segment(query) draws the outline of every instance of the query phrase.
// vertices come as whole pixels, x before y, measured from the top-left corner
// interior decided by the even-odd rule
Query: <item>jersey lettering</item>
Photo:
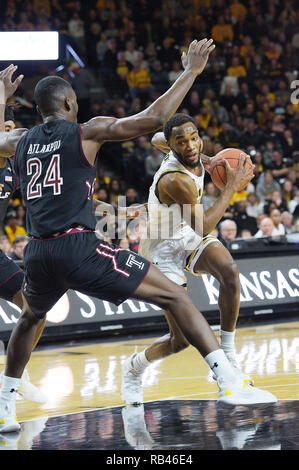
[[[37,183],[37,181],[40,177],[42,172],[42,163],[39,158],[35,157],[28,160],[27,163],[27,176],[33,175],[27,187],[27,198],[28,200],[40,197],[42,196],[42,187],[41,183]],[[43,187],[53,187],[53,194],[57,195],[61,194],[61,187],[63,184],[63,179],[60,175],[60,155],[58,154],[53,155],[47,170],[45,177],[43,181]]]

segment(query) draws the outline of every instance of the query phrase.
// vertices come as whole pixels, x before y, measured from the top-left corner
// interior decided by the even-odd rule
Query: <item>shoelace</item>
[[[252,387],[254,386],[250,383],[253,381],[258,377],[256,376],[253,377],[249,379],[243,379],[244,383],[243,384],[243,389],[247,388],[246,387],[246,386],[250,386]]]

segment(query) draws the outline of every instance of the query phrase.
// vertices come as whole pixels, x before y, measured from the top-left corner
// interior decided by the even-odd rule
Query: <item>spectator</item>
[[[132,98],[141,97],[144,99],[149,99],[152,95],[151,77],[146,69],[142,68],[141,60],[139,59],[134,62],[133,69],[128,75],[127,81],[129,89],[130,94]]]
[[[122,190],[120,181],[116,178],[112,178],[110,181],[108,190],[109,194],[109,203],[116,207],[118,202],[118,198],[122,195]]]
[[[243,134],[241,137],[241,143],[244,148],[248,148],[248,147],[252,146],[259,149],[264,142],[265,138],[264,132],[258,128],[258,127],[255,121],[249,120],[247,125],[247,129]]]
[[[268,237],[272,236],[274,230],[274,226],[273,222],[270,217],[266,217],[262,219],[260,223],[260,228],[256,234],[253,236],[256,238]]]
[[[241,201],[235,204],[235,210],[233,218],[237,225],[238,231],[239,234],[242,230],[246,229],[250,231],[250,233],[256,233],[257,229],[257,227],[256,218],[248,215],[246,211],[247,207],[247,201],[245,200],[246,201]]]
[[[200,128],[200,129],[205,130],[207,129],[209,125],[212,118],[212,115],[208,112],[208,108],[206,106],[202,106],[200,110],[200,113],[196,115],[197,121]]]
[[[172,65],[174,61],[180,61],[180,55],[178,49],[175,49],[175,48],[168,37],[165,37],[162,42],[162,46],[158,48],[157,59],[161,62],[162,68],[162,69],[167,71],[168,73],[171,69]]]
[[[133,67],[135,63],[138,59],[138,52],[135,48],[135,45],[133,40],[129,40],[126,44],[125,56],[125,60],[130,63],[132,67]]]
[[[286,235],[287,234],[293,233],[294,229],[293,224],[293,219],[291,213],[287,211],[284,211],[281,215],[281,221],[284,227]]]
[[[169,87],[169,74],[166,70],[162,68],[161,62],[157,60],[153,64],[150,72],[150,76],[151,82],[153,89],[156,93],[156,97],[164,93]]]
[[[289,201],[293,199],[294,195],[293,183],[289,180],[287,179],[283,182],[282,187],[282,196],[283,198],[286,202],[289,207]]]
[[[28,237],[20,235],[19,235],[15,237],[13,244],[13,251],[9,255],[10,258],[15,261],[19,261],[23,260],[24,256],[24,249],[28,243],[29,241]]]
[[[239,78],[240,77],[245,77],[247,74],[246,70],[244,66],[240,64],[240,61],[238,57],[233,57],[232,60],[231,65],[227,70],[227,75]]]
[[[26,232],[25,228],[17,224],[17,213],[14,211],[12,211],[7,214],[7,224],[5,227],[5,231],[12,246],[15,239],[18,235],[21,235],[26,236]]]
[[[78,51],[80,54],[85,51],[85,38],[84,23],[82,19],[80,18],[79,13],[75,11],[72,16],[68,23],[68,29],[69,33],[78,49]]]
[[[293,198],[289,203],[289,210],[292,215],[297,206],[298,208],[299,206],[299,189],[296,189],[294,193],[294,197]]]
[[[17,219],[17,224],[23,227],[27,226],[26,225],[26,214],[25,207],[22,205],[20,205],[15,208],[16,209]]]
[[[12,251],[12,247],[8,238],[6,235],[1,235],[0,238],[0,249],[7,255],[11,253]]]
[[[248,216],[253,217],[254,217],[256,220],[259,215],[263,213],[263,209],[264,203],[260,203],[255,192],[252,192],[247,194],[247,203],[246,212]]]
[[[279,209],[273,209],[270,213],[270,217],[274,225],[274,229],[272,233],[272,236],[280,235],[284,235],[285,233],[285,229],[282,223],[281,222],[281,213]]]
[[[117,54],[117,63],[116,67],[117,83],[117,91],[119,96],[126,96],[129,90],[128,88],[128,84],[127,82],[128,76],[132,68],[131,64],[125,59],[125,52],[120,50]]]
[[[168,80],[170,85],[172,85],[183,72],[182,66],[180,61],[174,61],[172,65],[172,69],[171,70],[168,74]]]
[[[212,37],[216,43],[221,44],[219,45],[230,43],[232,42],[234,36],[233,29],[231,25],[232,24],[226,24],[225,22],[224,15],[223,17],[222,15],[218,17],[217,23],[213,26],[211,31]]]
[[[93,76],[85,69],[81,69],[80,65],[76,62],[74,62],[70,65],[69,70],[74,74],[74,78],[72,80],[72,86],[77,96],[77,100],[79,108],[78,113],[78,120],[80,123],[85,122],[91,118],[90,111],[90,88],[93,86],[94,82]]]
[[[130,206],[130,205],[139,203],[139,198],[137,193],[134,187],[128,187],[125,193],[126,199],[126,206]]]
[[[265,150],[263,153],[263,160],[266,167],[270,167],[272,163],[273,159],[274,149],[274,144],[272,140],[267,140],[265,144]]]
[[[213,182],[208,182],[205,187],[205,191],[202,197],[201,202],[203,206],[204,211],[207,211],[216,201],[218,197],[219,191]]]
[[[164,155],[154,146],[152,146],[149,154],[145,159],[145,180],[148,187],[152,184],[153,178],[156,172],[159,168],[164,158]]]
[[[98,200],[103,202],[107,202],[108,204],[109,198],[108,193],[106,188],[102,187],[103,188],[99,188],[97,192],[95,193],[94,197]]]
[[[130,249],[130,243],[129,238],[125,237],[126,238],[121,238],[118,243],[119,248]]]
[[[278,190],[280,193],[280,186],[278,182],[273,179],[272,173],[270,170],[266,170],[259,178],[258,183],[256,187],[256,191],[257,197],[261,200],[266,200],[272,194],[274,190]]]
[[[220,105],[219,99],[214,99],[212,102],[211,112],[213,117],[216,117],[221,123],[230,121],[229,120],[229,115],[227,111],[224,107]]]
[[[223,244],[227,246],[227,245],[235,239],[237,234],[237,227],[236,223],[232,220],[227,219],[220,223],[220,230],[219,237]]]

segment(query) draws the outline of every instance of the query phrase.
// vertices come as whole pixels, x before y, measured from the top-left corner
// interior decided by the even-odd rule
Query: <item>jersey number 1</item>
[[[63,179],[60,175],[60,155],[58,154],[53,155],[42,184],[37,182],[40,177],[42,173],[42,163],[40,159],[36,157],[32,158],[27,161],[27,176],[32,176],[29,183],[27,187],[27,200],[37,198],[42,196],[42,187],[53,187],[53,194],[57,195],[61,194],[61,187],[63,184]]]

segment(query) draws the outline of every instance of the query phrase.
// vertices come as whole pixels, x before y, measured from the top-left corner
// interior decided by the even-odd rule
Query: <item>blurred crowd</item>
[[[78,122],[83,122],[97,115],[112,115],[120,118],[139,112],[165,92],[182,72],[181,56],[193,39],[212,37],[217,46],[211,57],[205,70],[198,78],[178,111],[192,115],[197,122],[200,135],[204,142],[204,154],[212,156],[224,148],[235,147],[247,151],[255,165],[255,177],[244,191],[236,193],[217,231],[220,238],[229,241],[237,237],[245,238],[288,234],[299,230],[299,2],[294,0],[166,0],[159,2],[144,0],[88,0],[84,1],[34,0],[7,0],[2,8],[1,29],[7,31],[58,30],[62,39],[76,51],[80,60],[66,59],[58,71],[48,62],[42,63],[20,90],[15,111],[18,126],[29,126],[41,122],[33,105],[32,94],[34,81],[46,74],[57,74],[70,81],[77,94],[79,106]],[[98,161],[98,178],[94,196],[115,206],[120,195],[126,195],[128,204],[145,202],[152,179],[163,158],[163,154],[152,146],[151,135],[120,143],[107,143],[102,147]],[[218,191],[207,174],[203,199],[204,208],[208,208],[217,199]],[[123,243],[137,250],[138,237],[133,240],[128,237]],[[15,195],[17,202],[11,201],[10,210],[20,205],[20,194]]]

